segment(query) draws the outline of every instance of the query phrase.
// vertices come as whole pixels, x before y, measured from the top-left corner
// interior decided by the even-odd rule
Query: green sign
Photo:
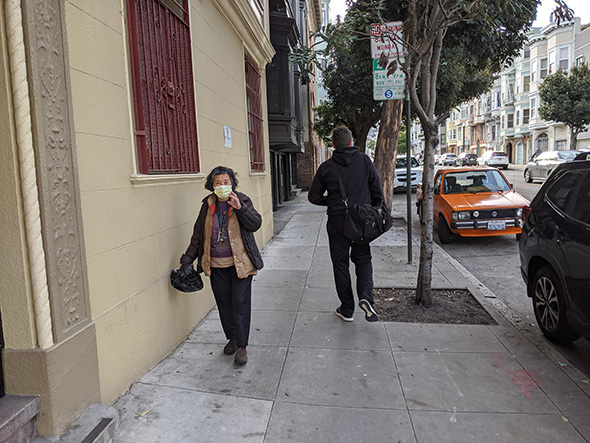
[[[405,75],[401,69],[401,64],[405,61],[401,57],[398,61],[398,66],[396,71],[391,75],[387,76],[387,70],[378,65],[378,59],[373,59],[373,82],[374,100],[383,100],[404,99],[406,98],[405,87]]]

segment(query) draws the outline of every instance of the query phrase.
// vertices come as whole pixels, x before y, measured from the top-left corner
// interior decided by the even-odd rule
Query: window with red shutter
[[[265,169],[265,165],[263,144],[262,119],[262,108],[260,92],[260,82],[261,76],[257,65],[251,56],[246,53],[245,58],[246,89],[247,95],[248,119],[249,142],[251,166],[251,171],[258,172],[263,172]]]
[[[139,172],[146,174],[171,173],[190,173],[199,172],[199,165],[190,36],[188,16],[188,0],[128,0],[127,4],[130,51],[135,118],[135,130],[138,150]]]

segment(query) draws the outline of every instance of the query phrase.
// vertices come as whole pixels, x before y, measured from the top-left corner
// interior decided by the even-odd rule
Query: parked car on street
[[[564,344],[571,342],[582,336],[590,339],[590,234],[590,160],[580,160],[558,165],[539,190],[529,206],[523,210],[523,233],[519,245],[521,272],[527,287],[527,295],[532,298],[533,308],[538,325],[545,336],[552,341]]]
[[[445,166],[454,166],[457,157],[456,154],[452,153],[444,153],[439,160],[439,164]]]
[[[442,154],[435,154],[435,158],[434,163],[436,165],[438,165],[440,161],[440,159],[442,156]]]
[[[455,165],[458,166],[473,166],[477,164],[477,158],[478,158],[476,154],[463,152],[463,153],[458,154],[460,155],[456,158]]]
[[[482,156],[477,159],[477,165],[486,166],[493,166],[499,168],[508,169],[509,161],[506,153],[499,151],[490,151],[485,152]]]
[[[558,165],[566,162],[573,161],[581,151],[571,151],[546,151],[533,155],[530,162],[525,166],[523,174],[526,182],[530,183],[536,180],[546,180],[547,178]]]
[[[394,178],[394,189],[406,188],[407,184],[407,170],[406,155],[398,155],[396,159],[396,168]],[[410,157],[411,161],[411,183],[412,189],[416,188],[418,184],[422,182],[423,178],[423,168],[415,157]]]
[[[433,213],[434,220],[438,228],[438,235],[441,243],[450,243],[455,236],[472,237],[493,236],[515,234],[518,240],[521,233],[520,220],[522,208],[529,204],[528,200],[516,193],[504,175],[495,167],[473,167],[443,168],[437,171],[434,180]],[[423,218],[422,188],[419,184],[416,192],[417,198],[417,211],[421,222]]]

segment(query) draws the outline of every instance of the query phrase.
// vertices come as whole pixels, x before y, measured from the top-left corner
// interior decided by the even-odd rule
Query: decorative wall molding
[[[248,0],[212,0],[212,2],[217,8],[235,28],[237,33],[243,38],[249,50],[263,69],[266,64],[271,62],[274,55],[274,49],[262,25],[253,10],[251,5]]]
[[[61,341],[82,328],[90,322],[85,255],[80,204],[69,76],[69,68],[64,13],[64,0],[25,0],[23,18],[30,83],[33,129],[33,143],[36,155],[43,235],[55,342]]]
[[[5,4],[6,21],[9,49],[9,55],[14,108],[15,112],[16,128],[21,179],[21,187],[24,205],[26,237],[33,294],[38,347],[43,349],[50,348],[53,344],[52,324],[47,281],[45,255],[42,236],[35,161],[35,155],[33,147],[30,102],[23,34],[21,5],[19,0],[7,0]]]

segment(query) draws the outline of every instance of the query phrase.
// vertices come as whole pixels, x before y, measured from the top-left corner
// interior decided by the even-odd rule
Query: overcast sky
[[[566,4],[572,9],[574,10],[576,16],[581,18],[582,24],[590,23],[590,0],[565,0]],[[536,27],[542,27],[548,24],[550,15],[556,4],[554,0],[542,0],[541,4],[538,8],[537,13],[537,19],[532,25]],[[344,17],[346,10],[346,5],[345,0],[331,0],[330,5],[330,16],[333,21],[337,15]]]

